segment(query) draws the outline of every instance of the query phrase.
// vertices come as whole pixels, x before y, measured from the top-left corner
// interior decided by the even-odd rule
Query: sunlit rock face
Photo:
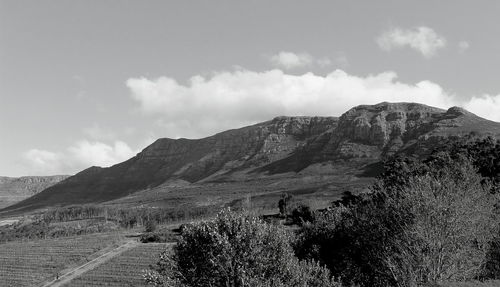
[[[404,146],[404,144],[414,137],[432,129],[432,125],[445,111],[440,109],[419,104],[407,103],[383,103],[370,106],[366,105],[358,106],[346,112],[340,117],[339,124],[331,143],[334,149],[332,153],[342,157],[378,157],[384,154],[391,154],[397,151]]]

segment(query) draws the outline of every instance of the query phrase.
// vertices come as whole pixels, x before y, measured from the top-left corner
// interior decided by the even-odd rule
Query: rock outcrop
[[[54,176],[34,176],[12,177],[0,177],[0,208],[13,204],[29,197],[43,190],[56,184],[70,176],[64,175],[56,175]]]

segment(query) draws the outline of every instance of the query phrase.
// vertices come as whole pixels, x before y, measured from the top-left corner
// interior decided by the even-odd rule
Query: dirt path
[[[64,274],[59,277],[59,278],[47,283],[42,286],[44,287],[56,287],[63,286],[70,281],[86,272],[91,270],[105,262],[110,259],[139,244],[141,244],[136,241],[130,241],[123,244],[114,249],[111,250],[88,262],[71,270]]]

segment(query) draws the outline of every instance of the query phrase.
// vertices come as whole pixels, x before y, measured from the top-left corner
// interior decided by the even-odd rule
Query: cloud
[[[33,174],[46,175],[75,173],[91,166],[98,166],[107,167],[126,160],[135,155],[135,153],[125,142],[117,141],[110,145],[96,141],[80,140],[62,152],[55,152],[33,148],[24,153],[24,161],[27,168]]]
[[[465,52],[470,48],[470,44],[466,41],[460,41],[458,44],[458,49],[460,53],[464,53]]]
[[[469,111],[476,114],[488,119],[498,122],[500,122],[500,94],[495,96],[491,95],[474,96],[470,100],[463,104],[463,107]]]
[[[131,148],[124,142],[120,141],[115,141],[112,146],[101,142],[90,142],[86,140],[83,140],[78,142],[74,145],[68,148],[68,159],[77,163],[81,163],[85,166],[91,166],[93,165],[105,167],[118,163],[135,155]]]
[[[388,72],[362,77],[351,75],[341,70],[336,70],[324,76],[307,73],[300,75],[292,75],[279,70],[259,72],[244,70],[230,72],[219,72],[208,78],[193,76],[186,85],[179,84],[174,78],[162,77],[156,79],[138,78],[130,78],[126,83],[132,97],[139,105],[142,112],[155,117],[168,137],[197,137],[206,136],[227,129],[267,120],[280,115],[314,115],[337,116],[356,105],[363,104],[375,104],[383,101],[398,102],[402,101],[423,103],[428,105],[446,108],[458,104],[454,96],[448,94],[437,84],[426,80],[413,84],[404,83],[397,80],[397,73]]]
[[[310,54],[306,53],[300,53],[298,54],[291,52],[282,51],[277,54],[270,57],[270,59],[272,64],[278,67],[281,67],[285,69],[292,69],[296,68],[309,66],[313,64],[314,58]]]
[[[436,55],[436,52],[446,46],[446,40],[443,36],[439,35],[431,28],[423,26],[421,26],[414,29],[408,29],[394,28],[383,33],[376,39],[376,41],[381,49],[386,51],[390,51],[394,49],[407,47],[411,48],[420,53],[426,58],[430,58]]]
[[[277,54],[269,57],[271,64],[276,67],[286,70],[290,70],[298,68],[311,67],[313,66],[322,68],[326,68],[331,66],[336,65],[343,68],[348,66],[349,64],[347,57],[343,53],[337,52],[337,56],[332,59],[328,57],[324,57],[316,58],[311,55],[307,53],[297,53],[282,51]]]
[[[29,166],[29,170],[35,172],[32,174],[49,175],[58,174],[65,169],[64,167],[66,163],[63,161],[63,157],[61,154],[39,149],[32,149],[24,153],[25,164]]]

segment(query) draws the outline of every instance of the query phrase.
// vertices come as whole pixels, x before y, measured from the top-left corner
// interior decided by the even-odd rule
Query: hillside
[[[29,197],[65,179],[70,176],[62,175],[57,175],[53,176],[35,176],[13,177],[0,177],[0,208],[6,207]]]
[[[28,210],[49,206],[83,203],[97,203],[113,200],[120,203],[147,200],[151,202],[169,201],[174,193],[176,200],[193,196],[189,192],[196,190],[197,197],[211,200],[218,196],[218,205],[236,199],[226,195],[231,192],[227,187],[240,197],[249,192],[258,193],[265,198],[267,193],[276,193],[288,190],[298,190],[299,195],[304,189],[310,189],[312,193],[321,192],[330,196],[338,195],[341,191],[352,187],[359,188],[366,180],[361,176],[364,168],[396,153],[425,154],[448,138],[467,136],[479,137],[500,135],[500,123],[489,121],[456,107],[445,110],[414,103],[384,103],[374,105],[355,106],[340,117],[279,117],[267,122],[224,132],[202,139],[160,139],[129,160],[108,168],[91,167],[34,196],[7,208],[5,211]]]

